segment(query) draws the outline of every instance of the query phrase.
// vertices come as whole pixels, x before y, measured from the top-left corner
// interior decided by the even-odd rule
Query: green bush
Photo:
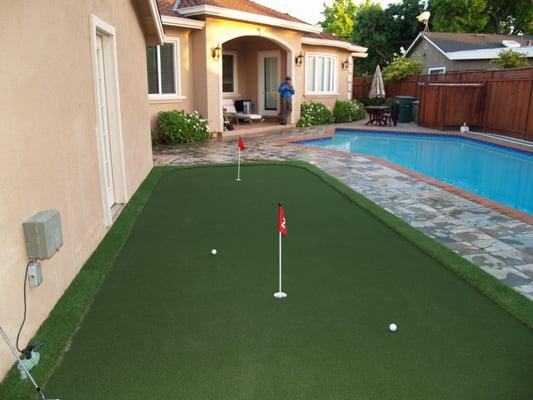
[[[346,123],[363,119],[365,118],[365,113],[363,104],[356,100],[350,101],[345,101],[337,100],[334,107],[333,112],[333,118],[336,123]]]
[[[528,66],[528,62],[527,57],[523,54],[519,52],[509,49],[500,52],[498,58],[490,62],[491,64],[504,69],[513,68],[522,68]]]
[[[399,80],[403,79],[411,75],[416,75],[421,73],[423,68],[421,62],[417,60],[403,57],[401,57],[393,60],[388,66],[383,69],[382,76],[384,81]]]
[[[190,114],[180,110],[175,110],[171,111],[163,111],[159,113],[159,120],[160,136],[168,143],[174,144],[181,143],[204,140],[209,139],[209,134],[207,121],[200,116],[196,111]]]
[[[301,114],[300,119],[297,124],[297,127],[307,127],[313,125],[319,125],[331,123],[334,121],[332,112],[322,103],[309,101],[301,104]]]
[[[383,98],[371,98],[367,96],[360,100],[364,105],[365,106],[377,106],[384,105],[385,103],[385,99]]]

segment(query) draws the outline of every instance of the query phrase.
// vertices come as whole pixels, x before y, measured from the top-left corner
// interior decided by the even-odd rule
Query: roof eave
[[[201,6],[196,6],[181,8],[174,7],[173,11],[183,16],[187,17],[201,15],[207,15],[262,24],[272,26],[285,28],[297,31],[315,33],[321,32],[321,28],[301,22],[297,22],[263,15],[236,10],[213,6],[207,5],[199,5]]]
[[[342,48],[349,51],[356,53],[366,53],[368,49],[364,47],[353,44],[352,43],[339,40],[327,39],[320,39],[316,38],[302,37],[302,44],[315,45],[321,46]]]
[[[490,60],[498,58],[500,52],[506,50],[505,48],[494,48],[490,49],[484,49],[468,50],[452,52],[447,53],[447,57],[451,60],[456,61],[481,60]],[[528,58],[533,58],[533,46],[525,46],[520,48],[515,49],[514,51],[521,53]]]
[[[183,28],[192,29],[197,29],[202,30],[205,26],[205,21],[196,20],[188,18],[169,16],[164,15],[161,17],[163,25],[167,26]]]
[[[164,42],[164,30],[159,9],[157,4],[157,0],[142,0],[148,7],[150,15],[150,19],[153,24],[155,35],[147,35],[146,40],[149,45],[156,44],[162,45]],[[148,18],[145,18],[144,21],[148,21]]]

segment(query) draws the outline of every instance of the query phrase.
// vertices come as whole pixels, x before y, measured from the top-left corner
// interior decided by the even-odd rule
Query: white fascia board
[[[149,6],[150,11],[153,19],[156,26],[157,35],[159,40],[159,44],[162,45],[164,41],[164,30],[162,22],[161,17],[157,3],[157,0],[148,0]]]
[[[408,48],[405,53],[405,56],[408,56],[410,52],[421,37],[423,34],[421,31],[417,37],[416,37]]]
[[[323,39],[304,37],[302,37],[302,44],[303,44],[332,47],[336,47],[345,49],[349,51],[360,53],[366,53],[368,49],[364,47],[353,44],[352,43],[339,40]]]
[[[243,21],[284,28],[299,31],[317,33],[321,32],[321,28],[309,24],[297,22],[246,12],[208,5],[200,5],[202,6],[197,6],[181,8],[174,8],[174,11],[184,16],[207,15]]]
[[[432,41],[425,35],[421,32],[406,51],[404,57],[408,57],[409,54],[419,39],[425,40],[438,50],[443,55],[448,58],[448,53],[445,52]]]
[[[193,29],[203,29],[205,26],[205,21],[202,21],[186,18],[170,16],[163,16],[161,17],[163,25],[168,26],[184,28]]]
[[[500,52],[503,51],[508,50],[508,48],[493,48],[491,49],[485,49],[471,50],[451,52],[447,53],[447,57],[451,60],[475,60],[490,59],[494,59],[498,58]],[[523,54],[528,58],[533,58],[533,46],[525,46],[518,48],[513,48],[512,50]]]
[[[368,57],[368,53],[364,53],[354,52],[349,55],[356,58],[366,58]]]

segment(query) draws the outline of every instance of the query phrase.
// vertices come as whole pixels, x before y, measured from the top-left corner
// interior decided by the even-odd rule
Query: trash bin
[[[416,97],[408,96],[396,96],[395,98],[399,105],[399,115],[398,122],[405,123],[412,122],[413,118],[413,102],[416,101]]]
[[[414,121],[418,126],[419,112],[420,101],[417,100],[412,103],[413,107],[413,119]]]

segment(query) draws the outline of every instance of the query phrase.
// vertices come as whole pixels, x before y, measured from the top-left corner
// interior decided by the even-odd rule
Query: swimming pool
[[[525,152],[461,137],[415,134],[337,130],[334,136],[330,138],[298,142],[308,145],[378,157],[393,163],[447,183],[481,196],[533,215],[533,153]]]

